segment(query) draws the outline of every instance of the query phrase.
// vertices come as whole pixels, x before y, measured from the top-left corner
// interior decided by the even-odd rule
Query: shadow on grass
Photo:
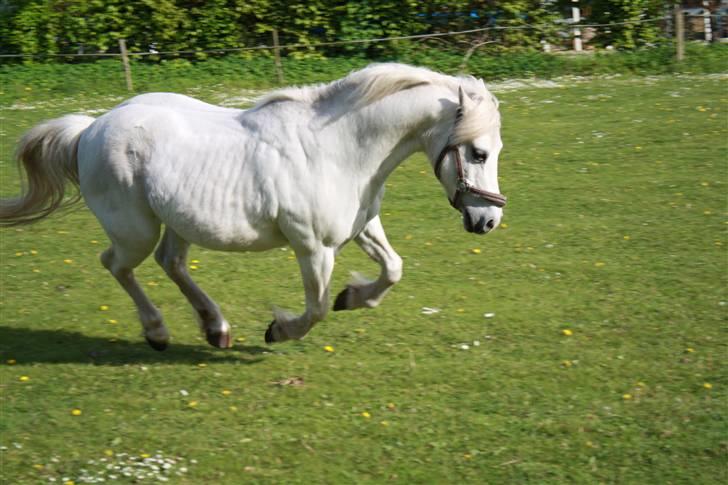
[[[172,342],[166,350],[161,352],[153,350],[144,340],[134,341],[87,336],[81,333],[56,329],[29,329],[0,326],[0,351],[4,358],[16,359],[20,363],[85,363],[97,365],[119,365],[143,363],[175,364],[180,363],[220,363],[253,364],[263,360],[262,354],[272,351],[268,348],[256,346],[235,346],[231,349],[224,350],[216,349],[207,345],[194,345]]]

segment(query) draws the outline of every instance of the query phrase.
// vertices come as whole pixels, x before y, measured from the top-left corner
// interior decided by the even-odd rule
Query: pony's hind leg
[[[362,231],[355,239],[358,245],[375,261],[380,264],[381,270],[379,278],[373,281],[369,281],[359,275],[355,275],[355,281],[351,282],[336,298],[333,311],[346,310],[377,306],[390,288],[401,279],[402,271],[402,259],[394,250],[389,243],[384,232],[379,215],[370,220]]]
[[[166,228],[162,240],[155,253],[155,259],[170,278],[179,288],[196,311],[199,317],[201,326],[205,333],[207,341],[215,347],[224,348],[231,347],[231,338],[230,325],[223,317],[218,305],[203,291],[192,280],[186,268],[186,259],[190,244],[169,228]]]
[[[151,347],[160,351],[167,347],[169,340],[169,333],[165,326],[160,312],[149,299],[137,282],[132,271],[137,266],[151,253],[158,236],[158,229],[155,237],[151,238],[151,244],[147,239],[147,244],[139,246],[138,242],[133,245],[127,245],[119,240],[112,237],[112,246],[101,254],[101,262],[113,275],[135,303],[143,329],[144,336]]]

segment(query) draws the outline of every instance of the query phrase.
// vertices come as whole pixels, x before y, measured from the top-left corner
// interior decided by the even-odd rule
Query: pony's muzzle
[[[463,223],[464,227],[467,232],[478,234],[485,234],[496,228],[499,225],[501,217],[501,210],[497,208],[497,211],[491,210],[486,210],[485,212],[472,210],[468,210],[468,208],[462,208]]]

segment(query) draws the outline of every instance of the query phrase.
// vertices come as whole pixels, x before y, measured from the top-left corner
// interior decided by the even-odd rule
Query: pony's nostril
[[[489,229],[493,229],[493,228],[495,225],[494,219],[491,219],[487,221],[486,225]]]

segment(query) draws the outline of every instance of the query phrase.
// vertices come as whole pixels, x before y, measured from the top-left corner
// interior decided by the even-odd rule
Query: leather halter
[[[434,166],[434,171],[437,178],[440,179],[440,173],[443,162],[448,153],[453,152],[455,157],[456,178],[456,190],[453,198],[449,199],[451,206],[457,210],[461,210],[458,203],[462,194],[469,193],[476,197],[483,199],[498,207],[505,207],[507,199],[504,195],[480,189],[470,184],[466,177],[458,145],[452,145],[448,143],[441,152]]]

